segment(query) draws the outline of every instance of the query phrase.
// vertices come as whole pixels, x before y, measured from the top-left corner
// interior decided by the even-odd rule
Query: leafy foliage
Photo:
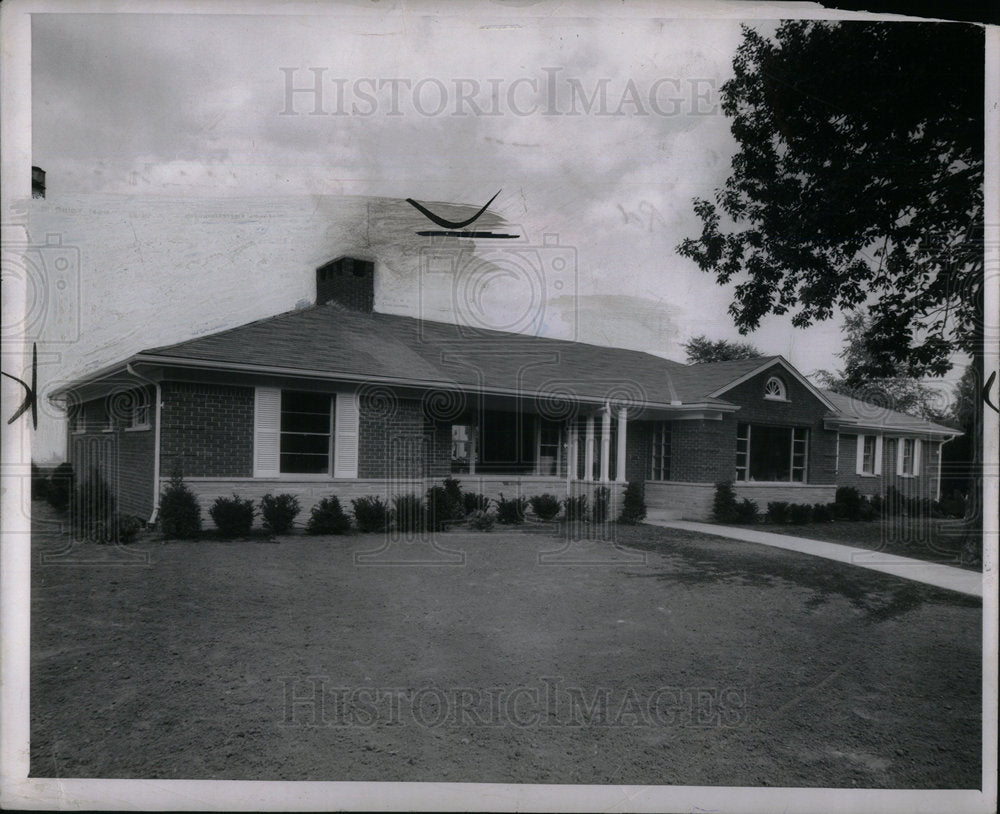
[[[624,493],[622,510],[617,522],[629,525],[635,524],[646,518],[647,508],[644,499],[644,483],[631,480],[627,485]]]
[[[403,532],[417,532],[424,531],[427,526],[427,508],[419,495],[411,494],[393,496],[393,516],[396,529]]]
[[[594,523],[602,523],[606,521],[608,516],[610,501],[610,491],[608,487],[604,486],[600,486],[595,489],[591,514]]]
[[[465,492],[462,495],[463,508],[466,516],[478,511],[487,512],[491,503],[491,499],[484,495],[475,493]]]
[[[351,523],[350,519],[344,511],[339,498],[335,495],[319,501],[311,510],[311,515],[306,528],[307,533],[313,535],[344,535],[350,531]]]
[[[30,472],[31,500],[48,500],[49,479],[43,470],[32,460]]]
[[[545,493],[540,495],[532,496],[529,501],[532,510],[539,519],[545,521],[551,520],[557,516],[561,508],[561,501],[554,495]]]
[[[789,503],[782,501],[776,501],[772,502],[768,502],[766,516],[769,521],[776,524],[782,524],[788,522],[789,514]]]
[[[896,376],[901,362],[907,375],[940,374],[948,370],[954,344],[972,354],[982,339],[983,287],[984,32],[977,26],[957,24],[791,21],[783,22],[771,40],[747,27],[733,62],[734,76],[721,87],[722,105],[738,145],[730,176],[712,201],[696,200],[693,207],[703,223],[700,238],[685,240],[676,248],[723,284],[737,281],[730,312],[741,333],[755,330],[766,315],[791,313],[794,326],[805,326],[870,302],[871,321],[863,337],[868,365],[862,376]]]
[[[713,519],[717,522],[723,523],[736,522],[739,513],[737,497],[731,481],[722,481],[715,484],[715,493],[713,501]]]
[[[689,364],[706,363],[734,360],[758,358],[764,356],[755,346],[749,343],[741,343],[723,339],[715,341],[711,340],[705,335],[699,335],[682,344],[686,352],[686,359]]]
[[[493,527],[497,517],[492,513],[481,510],[477,510],[468,515],[468,523],[471,528],[480,531],[490,531]]]
[[[176,471],[171,478],[166,489],[161,493],[158,514],[159,522],[164,535],[168,538],[177,539],[193,539],[198,537],[202,527],[201,510],[197,498],[184,482],[180,473]]]
[[[579,522],[587,519],[589,515],[589,500],[586,494],[581,494],[574,497],[569,497],[564,501],[565,519],[570,522]]]
[[[125,545],[129,544],[135,541],[142,526],[141,521],[134,516],[126,514],[120,514],[117,516],[116,529],[116,539],[118,543]]]
[[[75,481],[75,476],[72,464],[65,462],[58,465],[50,477],[47,490],[47,499],[50,505],[59,512],[64,511],[68,508]]]
[[[378,495],[362,497],[352,500],[353,513],[359,530],[364,533],[385,531],[389,524],[390,514],[389,508]]]
[[[69,505],[72,531],[76,539],[105,543],[114,541],[116,534],[116,500],[115,495],[99,471],[95,468],[89,476],[77,485],[71,496]]]
[[[276,534],[284,534],[290,531],[294,521],[301,509],[298,499],[293,495],[285,493],[276,496],[269,494],[264,495],[260,502],[260,509],[264,528]]]
[[[508,499],[501,493],[496,501],[497,509],[497,519],[500,524],[518,524],[523,523],[528,503],[528,499],[521,497],[517,497]]]
[[[794,525],[806,525],[811,522],[813,515],[813,507],[809,504],[803,504],[793,503],[788,506],[788,513],[789,521]]]
[[[429,527],[435,531],[444,530],[451,523],[462,519],[464,515],[460,492],[456,495],[454,489],[449,490],[448,485],[444,486],[433,486],[428,489],[426,497]]]
[[[225,538],[244,537],[250,533],[256,511],[254,503],[251,499],[242,499],[234,494],[232,498],[218,497],[209,509],[209,513],[221,536]]]

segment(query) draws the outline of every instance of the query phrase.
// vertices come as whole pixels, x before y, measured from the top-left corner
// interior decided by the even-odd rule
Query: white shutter
[[[281,409],[281,389],[272,387],[255,387],[254,427],[254,443],[253,474],[254,478],[263,478],[278,477],[280,470],[280,431]]]
[[[913,462],[913,475],[918,477],[921,473],[920,468],[921,444],[921,439],[914,439]]]
[[[902,438],[897,439],[896,472],[897,475],[904,475],[903,467],[906,439],[901,437]]]
[[[338,393],[335,398],[334,478],[356,479],[358,475],[359,428],[359,413],[357,396],[353,393]]]
[[[859,433],[856,437],[857,444],[856,459],[856,474],[864,474],[863,464],[864,466],[864,442],[865,436]]]
[[[883,435],[876,435],[875,454],[874,474],[880,476],[883,474],[882,464],[883,442]]]

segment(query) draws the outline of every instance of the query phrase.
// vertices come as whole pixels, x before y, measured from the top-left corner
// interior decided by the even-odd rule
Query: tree
[[[863,372],[870,368],[869,354],[864,341],[871,319],[865,311],[857,311],[847,315],[842,329],[846,336],[845,347],[838,356],[844,363],[842,370],[833,372],[825,370],[817,371],[816,376],[821,385],[832,391],[882,405],[888,408],[933,421],[947,421],[951,417],[941,404],[940,391],[929,386],[922,380],[905,374],[900,368],[895,375],[869,379]]]
[[[685,240],[676,248],[723,284],[737,281],[730,312],[742,334],[757,328],[765,315],[791,313],[794,326],[806,326],[869,302],[871,318],[864,335],[867,376],[884,377],[903,371],[912,376],[939,375],[951,368],[949,357],[955,346],[973,355],[981,345],[983,304],[984,33],[980,27],[958,24],[788,21],[780,25],[772,41],[746,26],[733,63],[734,76],[721,87],[722,107],[739,147],[732,161],[732,172],[713,202],[697,199],[693,207],[703,223],[701,237]]]
[[[682,344],[686,352],[686,357],[689,364],[714,362],[744,359],[759,358],[764,356],[756,347],[749,343],[739,343],[723,339],[715,341],[711,340],[705,335],[699,335]]]

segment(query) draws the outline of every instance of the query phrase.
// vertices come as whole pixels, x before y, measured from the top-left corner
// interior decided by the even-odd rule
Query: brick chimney
[[[341,257],[316,269],[316,304],[321,305],[334,300],[352,310],[371,313],[374,305],[374,262],[347,257]]]

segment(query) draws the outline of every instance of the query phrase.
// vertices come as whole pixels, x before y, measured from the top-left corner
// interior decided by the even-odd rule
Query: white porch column
[[[567,480],[570,482],[578,478],[578,427],[575,419],[569,419],[567,422],[568,441],[567,446]]]
[[[618,411],[617,422],[617,434],[616,481],[621,482],[625,481],[626,455],[627,410],[623,407]]]
[[[468,425],[468,451],[469,473],[474,475],[476,472],[477,442],[478,425]]]
[[[601,442],[600,475],[600,480],[603,484],[609,480],[610,470],[610,443],[611,421],[611,411],[609,406],[605,405],[602,415]]]
[[[586,421],[585,448],[585,464],[584,481],[593,481],[594,449],[594,422],[594,415],[588,415]]]

